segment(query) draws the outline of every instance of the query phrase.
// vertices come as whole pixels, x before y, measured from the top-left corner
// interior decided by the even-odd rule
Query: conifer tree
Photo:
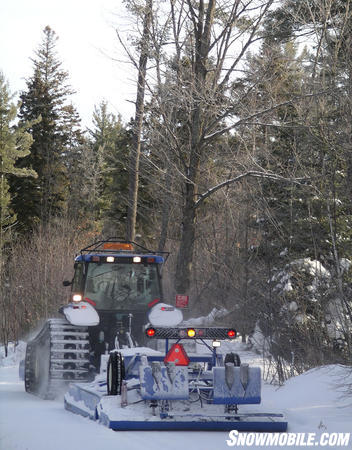
[[[56,43],[58,38],[53,30],[48,26],[44,30],[43,41],[36,52],[33,61],[34,73],[27,81],[27,89],[21,94],[20,123],[42,118],[31,126],[30,130],[34,140],[31,149],[31,154],[22,160],[19,167],[30,165],[38,174],[38,179],[26,179],[20,182],[15,182],[12,191],[14,195],[14,207],[23,229],[31,229],[36,222],[47,222],[50,216],[60,213],[65,209],[68,187],[68,178],[66,160],[72,147],[80,139],[79,119],[74,107],[68,103],[68,98],[73,92],[67,84],[68,73],[61,68],[61,64],[56,55]]]
[[[123,235],[125,230],[126,224],[128,204],[128,160],[132,136],[130,131],[123,126],[120,116],[116,116],[108,111],[108,106],[106,102],[102,102],[94,111],[93,120],[94,129],[90,131],[96,152],[102,152],[104,156],[104,167],[100,190],[100,215],[105,228],[109,233]]]
[[[302,186],[298,187],[292,184],[283,185],[264,180],[260,184],[260,190],[256,195],[261,199],[260,210],[262,231],[270,244],[268,248],[263,240],[261,248],[264,256],[273,263],[283,255],[287,257],[302,257],[311,244],[306,242],[311,238],[311,231],[307,225],[308,208],[303,198],[308,195]],[[302,177],[306,175],[307,164],[302,163],[303,155],[306,151],[307,133],[303,123],[299,106],[293,103],[282,106],[264,116],[256,128],[250,130],[249,139],[255,143],[257,161],[266,170],[276,173],[285,174],[293,178]],[[265,108],[273,102],[282,104],[290,98],[298,97],[303,94],[305,76],[302,63],[305,52],[298,57],[296,47],[292,42],[284,44],[265,42],[259,54],[248,58],[249,63],[247,75],[251,84],[255,83],[256,87],[248,97],[248,108]]]
[[[0,71],[0,178],[0,256],[5,240],[4,236],[6,231],[16,220],[16,216],[11,207],[11,200],[9,178],[11,175],[15,177],[35,177],[37,173],[25,167],[21,168],[15,167],[16,161],[29,155],[29,149],[32,143],[32,136],[25,130],[30,126],[25,124],[18,126],[14,123],[17,113],[17,107],[12,101],[12,97],[9,90],[8,85],[3,74]]]
[[[311,93],[311,98],[277,110],[274,117],[266,117],[267,124],[256,137],[256,142],[270,149],[262,160],[273,170],[289,170],[297,175],[302,173],[310,179],[310,188],[292,187],[280,191],[273,185],[262,183],[261,214],[262,239],[259,254],[267,264],[270,281],[267,285],[269,301],[264,306],[261,323],[262,329],[269,333],[280,349],[278,355],[287,359],[294,353],[297,366],[304,367],[340,360],[351,353],[351,275],[345,263],[351,258],[351,160],[351,45],[351,27],[350,2],[312,2],[288,1],[277,8],[267,21],[268,47],[267,55],[290,45],[287,40],[293,41],[300,32],[309,33],[314,43],[301,67],[302,76],[297,77],[299,71],[279,70],[280,77],[276,78],[277,63],[282,64],[284,54],[260,67],[257,73],[265,73],[268,66],[274,77],[270,86],[258,85],[256,102],[264,102],[271,99],[276,90],[282,97],[286,90],[283,81],[287,80],[289,86]],[[294,57],[286,54],[286,58],[292,70]],[[252,64],[266,63],[258,58],[252,58]]]
[[[108,111],[108,102],[102,101],[99,105],[95,106],[92,119],[93,125],[88,131],[88,137],[80,148],[70,169],[71,175],[69,206],[70,215],[91,221],[91,225],[98,229],[102,229],[108,234],[116,234],[123,235],[126,224],[128,196],[128,160],[130,140],[130,132],[122,125],[121,118]]]

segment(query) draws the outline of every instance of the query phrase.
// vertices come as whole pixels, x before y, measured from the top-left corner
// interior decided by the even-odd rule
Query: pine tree
[[[23,178],[28,177],[34,178],[36,174],[33,170],[15,167],[16,161],[29,155],[29,149],[33,141],[31,136],[26,130],[30,124],[23,124],[17,127],[14,122],[17,114],[17,107],[12,101],[12,97],[10,93],[8,85],[3,74],[0,71],[0,178],[0,253],[5,243],[5,232],[16,220],[16,216],[12,210],[9,180],[10,176]]]
[[[108,234],[114,234],[123,235],[125,231],[127,217],[128,201],[128,161],[132,136],[132,132],[122,125],[121,116],[116,116],[108,111],[108,106],[106,102],[102,102],[95,110],[93,116],[93,121],[94,129],[90,130],[93,147],[97,155],[103,154],[103,166],[100,184],[99,214],[104,228]]]
[[[129,131],[123,126],[120,116],[116,116],[108,110],[108,105],[106,101],[102,101],[99,105],[95,106],[92,119],[93,125],[88,131],[88,137],[80,148],[70,170],[71,174],[69,209],[71,215],[90,221],[98,229],[102,229],[108,234],[116,234],[123,235],[126,224],[128,195],[128,159],[131,137]]]
[[[292,105],[286,105],[275,112],[275,126],[263,128],[258,141],[267,147],[267,157],[259,160],[273,170],[289,170],[297,176],[304,175],[310,178],[311,186],[305,188],[292,186],[279,190],[272,184],[262,183],[262,240],[259,252],[269,269],[268,301],[263,310],[261,325],[276,340],[280,347],[279,356],[289,359],[294,351],[296,363],[304,367],[338,360],[351,351],[351,277],[346,265],[351,258],[351,160],[351,36],[351,16],[346,2],[282,2],[282,7],[276,9],[268,23],[269,43],[267,54],[284,47],[281,40],[292,39],[301,30],[305,33],[310,30],[315,43],[302,66],[302,76],[297,78],[289,69],[281,70],[280,79],[274,78],[269,86],[259,86],[257,101],[262,102],[268,99],[277,91],[284,101],[285,86],[281,82],[287,78],[291,87],[301,86],[301,93],[310,92],[311,98]],[[278,66],[274,60],[260,66],[259,71],[264,74],[267,66],[274,77]],[[319,268],[322,262],[324,269],[312,271],[312,265]],[[267,117],[268,124],[274,118]],[[283,62],[282,55],[277,60]],[[291,56],[287,61],[296,59]],[[280,34],[274,34],[280,28]]]
[[[19,221],[24,229],[31,229],[36,222],[47,222],[51,215],[57,214],[65,210],[68,187],[67,159],[70,151],[80,138],[79,119],[74,107],[67,102],[69,97],[73,92],[67,84],[68,73],[61,68],[61,62],[57,59],[55,46],[58,38],[53,30],[48,25],[44,30],[43,40],[35,54],[37,56],[33,59],[34,73],[27,81],[27,90],[21,94],[20,123],[41,118],[39,122],[35,122],[30,129],[34,141],[31,148],[31,154],[22,161],[19,166],[31,166],[38,174],[38,178],[15,182],[12,191],[14,195],[14,205]]]
[[[243,110],[269,110],[271,104],[281,105],[262,116],[255,127],[244,127],[243,139],[247,146],[251,145],[257,165],[268,171],[293,179],[308,176],[308,166],[306,158],[309,154],[309,144],[311,137],[304,121],[307,106],[299,102],[288,102],[289,99],[304,95],[307,78],[303,64],[306,52],[297,55],[297,48],[293,42],[283,44],[265,41],[257,55],[249,55],[246,70],[246,77],[241,80],[243,93],[251,86],[255,86],[246,97],[246,104]],[[315,195],[313,189],[291,183],[278,183],[268,179],[262,179],[258,185],[253,198],[257,206],[257,220],[253,225],[263,237],[260,242],[259,251],[262,258],[270,264],[287,262],[296,257],[311,256],[312,245],[310,224],[308,219],[309,211],[307,204],[309,197]]]

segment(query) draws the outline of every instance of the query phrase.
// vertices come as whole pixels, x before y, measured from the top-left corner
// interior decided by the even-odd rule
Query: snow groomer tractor
[[[82,250],[75,260],[75,271],[73,281],[63,283],[71,288],[71,302],[60,309],[63,318],[49,319],[35,338],[27,344],[24,375],[26,391],[44,398],[53,398],[65,388],[64,403],[66,410],[95,420],[114,430],[227,430],[280,432],[287,430],[287,421],[283,414],[265,411],[261,406],[261,369],[241,362],[239,356],[232,351],[236,332],[234,328],[191,326],[189,320],[184,323],[182,310],[164,302],[161,289],[161,267],[168,254],[153,252],[135,244],[117,239],[96,242]]]
[[[151,251],[137,244],[116,238],[110,238],[103,241],[98,241],[83,249],[75,259],[73,280],[64,282],[64,286],[71,286],[71,302],[60,308],[61,318],[48,319],[35,338],[28,342],[24,364],[24,378],[26,391],[46,399],[54,398],[69,381],[90,381],[100,369],[101,355],[109,353],[112,349],[129,348],[144,344],[146,337],[143,327],[147,322],[147,316],[152,307],[162,301],[161,279],[160,270],[169,253]]]

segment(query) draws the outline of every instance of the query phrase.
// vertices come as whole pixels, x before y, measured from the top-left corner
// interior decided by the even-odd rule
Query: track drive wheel
[[[121,390],[122,382],[125,376],[125,367],[123,357],[121,353],[116,351],[111,353],[108,361],[107,370],[107,391],[108,395],[121,395]]]
[[[49,399],[53,398],[49,390],[49,384],[50,376],[49,372],[50,356],[50,342],[43,343],[33,342],[26,345],[27,347],[25,361],[25,391],[37,395],[45,399]]]
[[[228,363],[232,363],[237,367],[241,366],[241,361],[240,356],[236,353],[234,353],[230,352],[232,353],[227,353],[224,360],[224,364]]]

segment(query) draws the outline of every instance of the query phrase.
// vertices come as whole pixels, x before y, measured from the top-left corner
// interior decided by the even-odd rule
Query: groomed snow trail
[[[0,362],[0,450],[182,450],[222,450],[234,448],[254,448],[268,450],[282,448],[307,450],[307,446],[267,447],[245,447],[239,446],[229,447],[225,441],[230,438],[227,432],[115,432],[86,418],[72,414],[64,409],[62,398],[54,401],[45,401],[25,392],[23,383],[18,377],[18,358],[12,356]],[[288,433],[315,433],[318,440],[321,433],[351,433],[348,446],[334,447],[315,445],[315,449],[335,449],[340,448],[352,450],[352,396],[347,394],[346,385],[352,383],[352,369],[336,365],[332,365],[311,370],[286,382],[285,386],[279,388],[263,383],[262,405],[254,405],[257,411],[282,412],[287,416],[289,425]],[[248,352],[240,343],[231,344],[225,351],[234,351],[240,354],[242,361],[255,365],[261,365],[261,357],[252,352]]]
[[[46,401],[24,392],[23,382],[18,378],[18,366],[10,367],[0,367],[0,450],[75,450],[79,449],[90,450],[183,450],[187,448],[194,450],[220,450],[229,448],[226,443],[229,433],[221,432],[114,432],[95,422],[64,410],[63,400]]]

